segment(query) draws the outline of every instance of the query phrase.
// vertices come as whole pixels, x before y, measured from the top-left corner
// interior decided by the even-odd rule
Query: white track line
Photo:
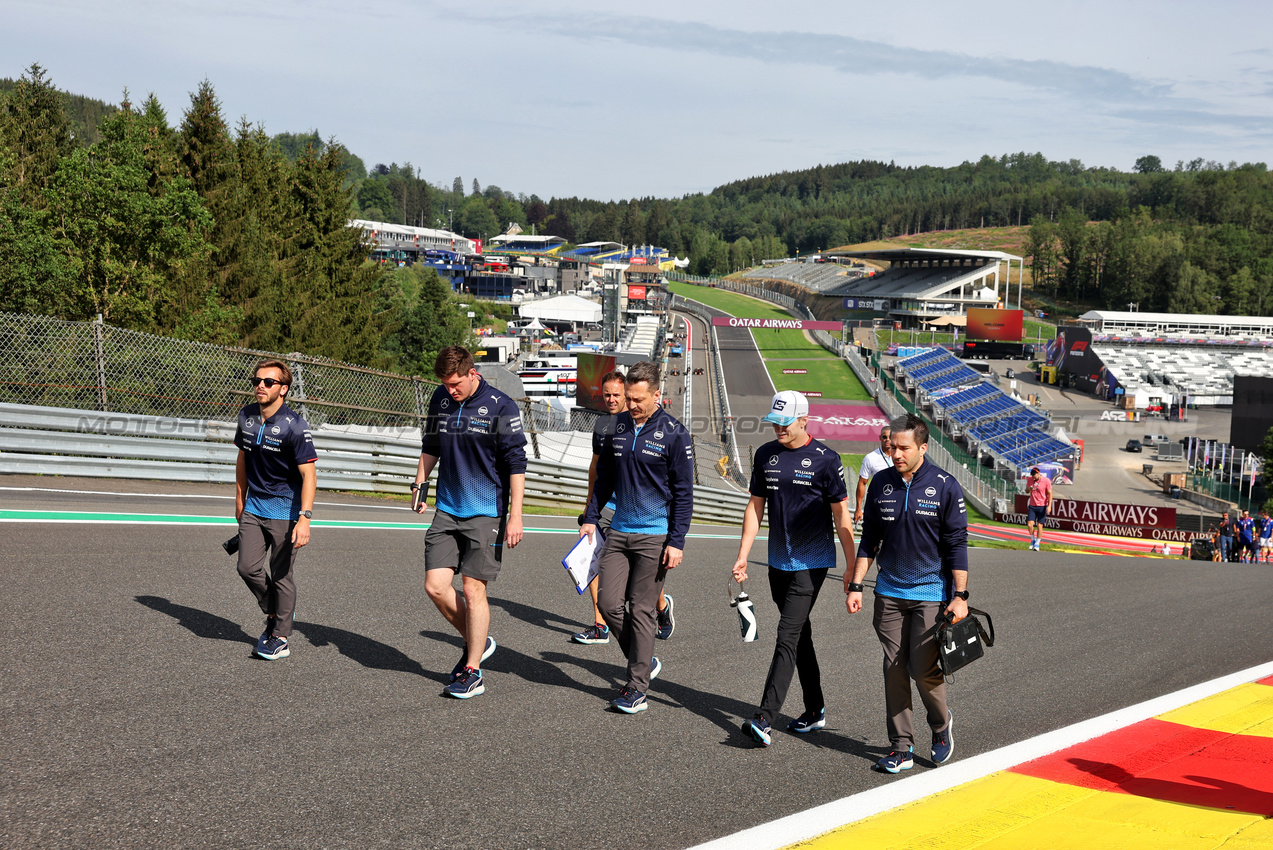
[[[1273,675],[1273,661],[1228,675],[976,756],[894,782],[699,845],[694,850],[774,850],[807,840],[871,816],[909,804],[955,787],[1125,727],[1247,683]]]

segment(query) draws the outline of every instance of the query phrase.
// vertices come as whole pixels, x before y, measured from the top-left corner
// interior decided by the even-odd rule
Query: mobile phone
[[[236,554],[240,547],[240,539],[238,534],[237,534],[224,542],[222,546],[228,555],[232,556]]]
[[[418,512],[426,504],[429,489],[429,485],[426,480],[418,485],[412,484],[412,510]]]

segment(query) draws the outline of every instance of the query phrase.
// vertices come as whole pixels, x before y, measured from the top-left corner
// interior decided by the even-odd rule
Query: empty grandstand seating
[[[925,352],[899,361],[897,365],[899,375],[904,377],[912,386],[916,385],[928,392],[967,385],[981,381],[981,375],[956,358],[951,352],[941,348],[932,348]]]
[[[780,265],[759,268],[746,272],[742,277],[791,281],[814,291],[827,292],[845,283],[846,277],[854,277],[857,273],[843,266],[830,263],[788,263]]]
[[[1145,387],[1167,387],[1168,392],[1175,395],[1184,394],[1198,404],[1232,404],[1234,374],[1273,374],[1273,352],[1266,349],[1246,349],[1175,345],[1169,346],[1136,345],[1122,346],[1100,343],[1093,345],[1093,350],[1128,394]]]

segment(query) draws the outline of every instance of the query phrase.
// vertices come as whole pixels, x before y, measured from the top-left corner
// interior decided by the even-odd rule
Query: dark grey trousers
[[[642,693],[649,691],[651,665],[657,628],[656,615],[659,593],[667,571],[660,565],[667,535],[625,533],[616,531],[612,528],[607,536],[599,563],[598,606],[609,629],[617,637],[620,648],[627,658],[627,685]]]
[[[812,640],[809,617],[828,571],[824,569],[789,571],[778,570],[771,567],[769,573],[771,595],[780,612],[774,655],[764,687],[760,712],[772,726],[775,721],[787,695],[794,672],[799,675],[806,711],[817,711],[825,707],[819,668]]]
[[[936,627],[944,606],[941,602],[903,600],[876,594],[875,598],[873,623],[883,651],[883,671],[885,683],[888,736],[893,749],[905,751],[914,745],[911,679],[915,682],[926,711],[928,724],[934,732],[943,731],[948,723],[945,681],[939,665]]]
[[[296,593],[293,569],[297,553],[290,542],[294,521],[265,519],[244,511],[239,524],[240,545],[237,570],[256,599],[263,613],[275,620],[273,634],[289,638],[292,632]],[[268,559],[269,571],[265,567]]]

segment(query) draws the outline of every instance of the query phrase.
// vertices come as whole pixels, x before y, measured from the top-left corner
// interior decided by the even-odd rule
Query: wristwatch
[[[301,516],[312,520],[313,515],[312,510],[303,510],[299,512],[300,517]]]
[[[848,592],[864,592],[864,586],[860,583],[850,582],[847,586]]]
[[[952,598],[958,598],[967,601],[969,598],[969,592],[966,590],[962,591],[957,591],[952,594]]]

